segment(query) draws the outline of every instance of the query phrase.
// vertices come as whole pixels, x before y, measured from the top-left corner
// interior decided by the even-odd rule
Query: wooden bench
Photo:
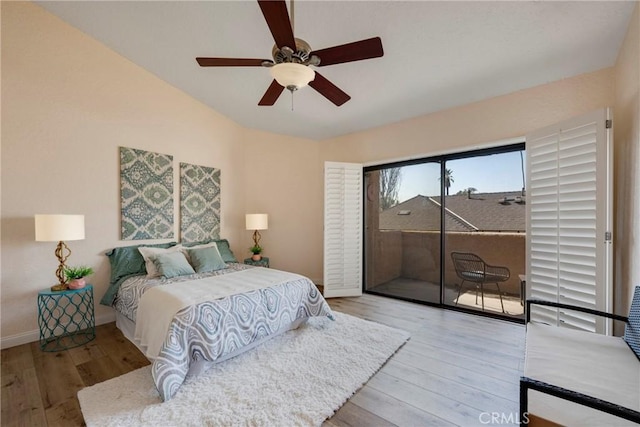
[[[637,285],[628,317],[598,311],[570,305],[538,300],[527,300],[526,315],[527,319],[525,369],[520,381],[520,424],[526,425],[531,415],[557,424],[571,426],[616,426],[637,425],[640,421],[640,286]],[[607,336],[578,330],[530,322],[531,305],[541,305],[573,310],[625,322],[625,337]]]

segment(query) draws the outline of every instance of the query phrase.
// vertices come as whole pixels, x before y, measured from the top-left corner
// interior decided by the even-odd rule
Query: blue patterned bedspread
[[[233,353],[259,340],[276,334],[288,327],[292,322],[314,316],[324,316],[334,319],[331,309],[313,283],[302,275],[296,278],[276,285],[190,305],[177,312],[172,321],[159,354],[152,364],[153,379],[163,401],[171,399],[185,380],[191,364],[197,361],[215,361]],[[131,305],[126,306],[131,310]]]

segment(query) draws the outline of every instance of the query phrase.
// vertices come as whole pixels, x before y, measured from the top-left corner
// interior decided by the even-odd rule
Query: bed
[[[133,342],[152,363],[153,380],[163,401],[171,400],[188,375],[198,375],[213,363],[218,363],[240,354],[279,334],[298,327],[311,316],[324,316],[333,320],[331,309],[311,280],[298,274],[272,269],[250,266],[238,263],[229,248],[227,241],[223,239],[188,247],[173,243],[158,245],[140,245],[114,249],[107,253],[112,266],[110,287],[100,303],[116,308],[116,326]],[[209,263],[203,269],[199,259]],[[212,265],[210,259],[200,255],[205,254],[215,261]]]

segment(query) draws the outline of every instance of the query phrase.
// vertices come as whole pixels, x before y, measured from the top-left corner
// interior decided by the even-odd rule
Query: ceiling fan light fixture
[[[280,63],[272,66],[270,70],[272,77],[282,86],[293,92],[294,91],[306,86],[315,78],[315,72],[308,66],[297,63]]]

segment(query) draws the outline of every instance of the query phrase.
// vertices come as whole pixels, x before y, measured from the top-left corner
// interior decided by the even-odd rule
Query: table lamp
[[[59,242],[54,253],[58,259],[59,265],[55,273],[59,283],[51,287],[51,291],[61,291],[67,289],[66,279],[64,274],[65,262],[72,253],[64,241],[75,240],[82,240],[85,238],[84,215],[43,215],[39,214],[35,216],[35,240],[45,242]]]
[[[268,229],[268,214],[246,214],[246,230],[254,230],[253,236],[254,246],[259,246],[259,243],[261,236],[258,230],[264,230]]]

